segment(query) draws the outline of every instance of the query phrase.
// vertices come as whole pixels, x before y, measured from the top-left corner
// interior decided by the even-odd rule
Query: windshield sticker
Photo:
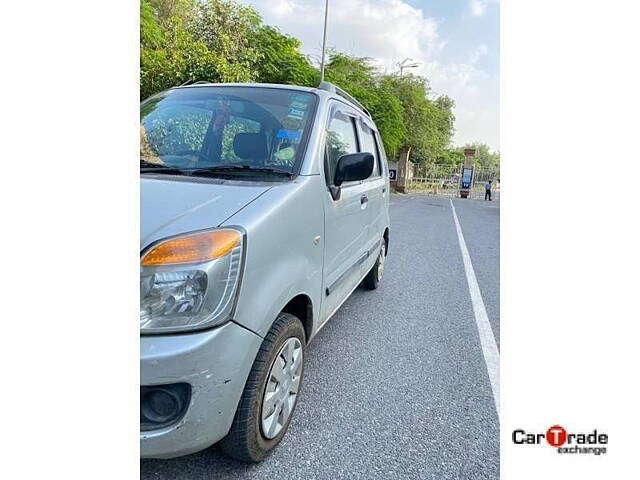
[[[291,94],[289,98],[294,102],[298,102],[306,104],[310,102],[311,99],[309,94],[303,94],[293,93],[295,94]]]
[[[295,101],[290,104],[290,108],[293,108],[301,110],[306,110],[308,106],[308,104],[303,102],[297,101]]]
[[[286,146],[277,151],[274,155],[276,159],[287,162],[294,158],[295,154],[295,149],[291,146]]]
[[[293,107],[290,107],[289,110],[288,117],[300,120],[302,120],[304,116],[305,112],[304,110],[297,109]]]
[[[301,130],[294,130],[280,129],[277,133],[277,138],[291,140],[289,141],[296,142],[296,143],[300,141],[300,139],[302,132]]]

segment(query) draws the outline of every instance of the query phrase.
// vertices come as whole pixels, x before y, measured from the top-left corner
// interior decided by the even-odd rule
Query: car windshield
[[[315,109],[316,95],[307,92],[277,88],[212,86],[177,89],[152,97],[141,104],[140,148],[141,165],[145,171],[188,172],[196,174],[200,171],[223,171],[227,174],[247,174],[292,173],[303,155],[304,141],[311,126],[311,118]]]

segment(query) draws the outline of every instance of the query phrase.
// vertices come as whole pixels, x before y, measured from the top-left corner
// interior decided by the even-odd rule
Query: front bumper
[[[159,385],[184,382],[191,385],[190,403],[183,418],[176,424],[156,430],[140,432],[141,458],[170,458],[193,453],[208,447],[223,438],[229,431],[250,370],[262,340],[259,336],[232,322],[208,331],[177,335],[141,336],[140,361],[141,385]]]

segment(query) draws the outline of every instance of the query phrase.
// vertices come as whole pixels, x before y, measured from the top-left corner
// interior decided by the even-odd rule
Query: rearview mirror
[[[343,182],[364,180],[370,176],[373,170],[374,164],[374,159],[373,154],[366,152],[342,155],[338,160],[334,177],[334,185],[339,188]]]

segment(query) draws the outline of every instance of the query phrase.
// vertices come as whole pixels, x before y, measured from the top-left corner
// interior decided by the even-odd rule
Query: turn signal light
[[[229,229],[214,230],[190,234],[166,240],[156,245],[141,258],[141,265],[146,266],[176,264],[186,264],[207,262],[226,255],[242,242],[241,234],[235,230]]]

